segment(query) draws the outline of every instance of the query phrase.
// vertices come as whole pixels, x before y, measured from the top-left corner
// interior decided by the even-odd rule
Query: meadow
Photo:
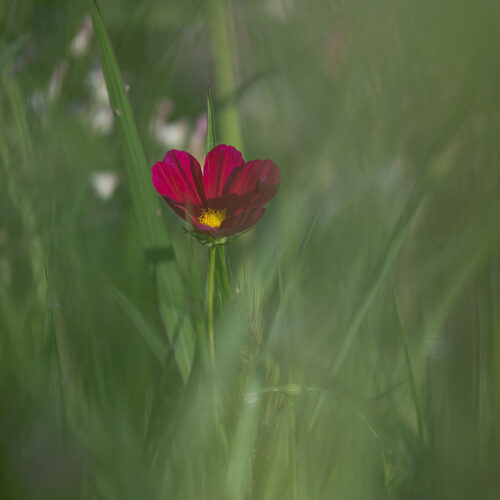
[[[357,0],[141,0],[0,0],[0,498],[7,500],[126,499],[233,500],[471,500],[500,498],[500,57],[500,4],[493,0]],[[216,250],[212,296],[207,248],[183,230],[183,222],[153,189],[151,167],[173,149],[189,151],[201,162],[214,143],[236,146],[247,160],[269,158],[279,166],[282,184],[253,229]],[[213,312],[215,360],[210,362],[210,312]]]

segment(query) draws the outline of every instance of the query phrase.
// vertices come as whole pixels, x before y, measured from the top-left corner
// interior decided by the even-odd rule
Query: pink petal
[[[169,198],[174,202],[186,206],[200,206],[205,200],[205,196],[203,186],[203,178],[200,165],[196,159],[188,153],[183,151],[172,150],[167,153],[163,161],[157,163],[153,166],[152,173],[153,183],[158,193]]]
[[[167,196],[161,196],[164,200],[172,209],[176,214],[184,220],[188,221],[192,218],[196,218],[199,214],[201,210],[199,207],[192,205],[185,205],[175,201]]]
[[[204,187],[207,199],[214,199],[220,197],[223,191],[226,180],[232,171],[237,167],[241,167],[244,163],[241,153],[232,146],[220,145],[210,151],[206,157],[203,172],[203,177]]]
[[[248,162],[240,168],[234,169],[228,179],[222,196],[223,202],[232,213],[236,213],[240,210],[252,207],[262,206],[270,200],[277,193],[280,183],[280,175],[279,168],[271,160],[256,160]]]
[[[224,235],[234,235],[245,231],[258,222],[258,221],[266,211],[265,208],[257,207],[242,211],[239,214],[228,217],[222,223],[219,229],[223,232]]]
[[[178,203],[174,202],[171,198],[164,196],[163,198],[167,203],[179,217],[183,219],[191,228],[190,232],[195,232],[203,234],[209,234],[215,236],[219,230],[206,225],[200,223],[197,217],[198,217],[201,211],[194,206],[195,210],[189,210],[184,206]]]

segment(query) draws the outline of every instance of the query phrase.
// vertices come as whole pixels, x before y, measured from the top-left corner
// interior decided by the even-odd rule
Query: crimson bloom
[[[220,145],[210,151],[206,156],[203,171],[195,157],[186,152],[175,150],[169,151],[163,160],[155,164],[152,169],[152,181],[157,191],[177,214],[189,223],[190,230],[204,244],[222,244],[251,228],[265,213],[264,205],[278,192],[280,181],[279,169],[271,160],[256,160],[245,163],[240,152],[232,146]]]

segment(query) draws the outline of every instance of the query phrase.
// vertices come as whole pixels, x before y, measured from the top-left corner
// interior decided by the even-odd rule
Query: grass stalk
[[[160,312],[171,342],[176,341],[175,357],[183,380],[187,382],[191,369],[194,352],[194,337],[192,320],[185,312],[187,306],[183,283],[167,232],[161,219],[156,216],[158,201],[151,184],[151,179],[149,165],[144,152],[119,67],[96,0],[88,0],[91,15],[110,102],[115,114],[115,121],[124,154],[124,162],[129,180],[132,198],[145,253],[151,250],[160,250],[163,254],[173,256],[155,264]]]
[[[214,57],[217,99],[224,99],[235,94],[236,89],[235,74],[236,73],[235,42],[232,34],[233,30],[232,11],[231,4],[225,0],[209,0],[207,11],[208,21]],[[235,102],[231,99],[225,107],[219,113],[221,135],[224,141],[236,147],[241,150],[243,143],[239,113]]]
[[[415,408],[419,441],[422,446],[424,443],[424,423],[421,405],[416,382],[415,371],[409,347],[406,325],[403,318],[399,301],[396,295],[394,297],[399,326],[398,330],[404,353],[409,378],[410,386]]]

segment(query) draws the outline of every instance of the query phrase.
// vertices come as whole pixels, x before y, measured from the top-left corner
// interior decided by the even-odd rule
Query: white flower
[[[96,195],[103,201],[108,201],[112,196],[119,182],[119,177],[115,172],[111,171],[97,171],[91,173],[90,178],[90,182],[93,189]]]
[[[70,45],[70,54],[76,58],[84,55],[88,48],[89,42],[93,32],[93,27],[91,19],[89,15],[85,16],[85,17],[81,27],[73,39]]]

